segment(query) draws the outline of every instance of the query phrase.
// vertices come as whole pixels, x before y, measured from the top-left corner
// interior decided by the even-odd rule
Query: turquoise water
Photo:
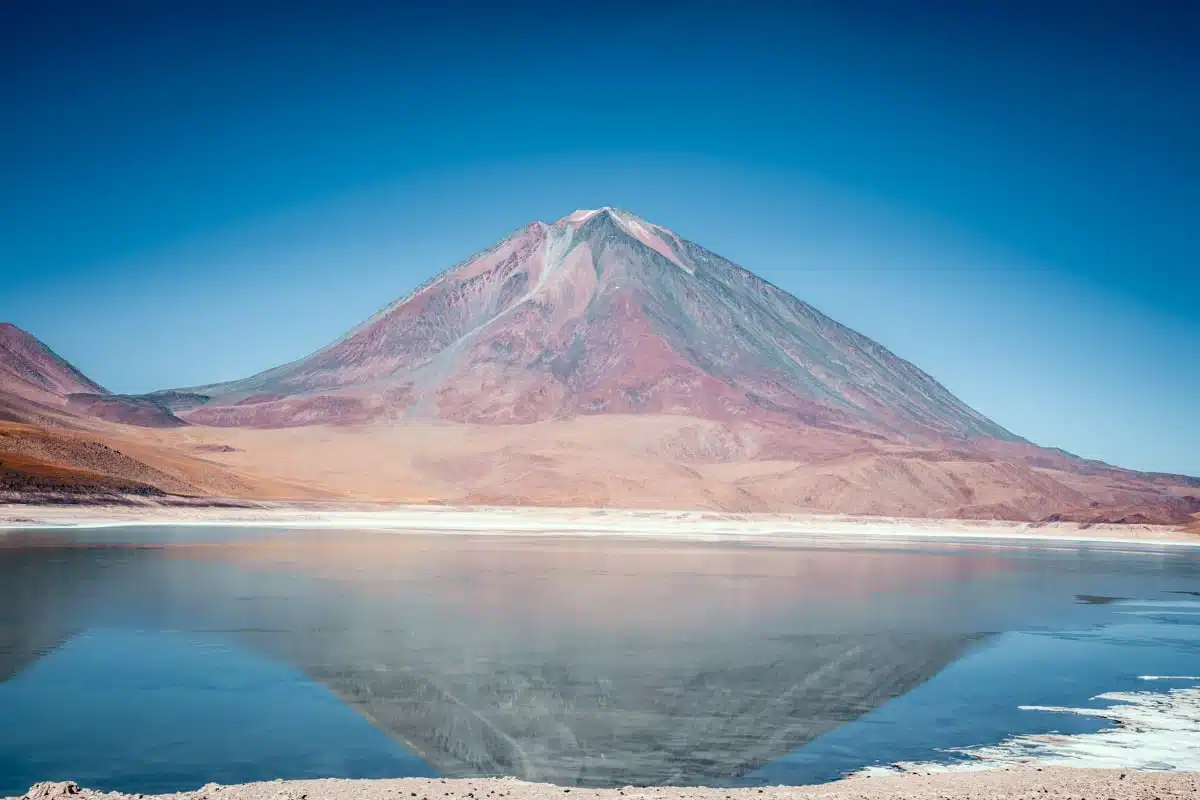
[[[364,777],[434,774],[429,767],[354,713],[326,689],[290,667],[229,643],[220,636],[175,631],[93,628],[77,634],[9,682],[0,685],[0,705],[7,723],[0,735],[0,793],[19,793],[36,780],[62,778],[93,786],[116,787],[147,792],[197,786],[209,781],[226,782],[349,775]]]
[[[1083,733],[1102,725],[1092,718],[1019,710],[1018,705],[1088,705],[1099,692],[1147,689],[1138,675],[1196,675],[1200,668],[1199,555],[1195,551],[975,542],[821,541],[795,548],[648,542],[189,528],[120,528],[71,533],[27,532],[0,537],[0,796],[21,793],[36,780],[68,779],[99,788],[157,792],[268,778],[511,775],[572,785],[793,783],[826,780],[870,764],[960,758],[946,751],[1033,732]]]

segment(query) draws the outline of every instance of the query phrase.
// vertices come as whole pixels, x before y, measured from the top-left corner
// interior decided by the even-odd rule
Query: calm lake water
[[[798,783],[828,780],[870,764],[956,758],[945,749],[995,743],[1020,732],[1093,732],[1105,723],[1087,717],[1020,710],[1021,705],[1088,705],[1099,692],[1147,689],[1139,675],[1200,675],[1200,552],[1181,549],[1143,550],[1098,545],[816,540],[793,547],[612,540],[146,527],[0,534],[0,796],[21,794],[35,780],[71,779],[92,787],[149,793],[272,778],[509,775],[573,785]]]

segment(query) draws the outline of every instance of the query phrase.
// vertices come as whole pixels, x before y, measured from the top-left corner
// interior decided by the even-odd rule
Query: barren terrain
[[[180,495],[194,498],[707,510],[737,513],[837,513],[886,516],[1187,526],[1200,509],[1200,489],[1172,479],[1132,479],[1121,473],[1064,469],[963,452],[917,451],[881,445],[867,448],[832,434],[810,435],[810,456],[788,455],[785,434],[752,425],[736,425],[676,415],[601,415],[522,425],[483,425],[431,422],[268,429],[203,427],[145,428],[83,418],[71,429],[0,422],[0,472],[9,501],[37,502],[60,488],[81,500],[119,493]]]
[[[231,786],[207,785],[192,792],[155,796],[175,800],[396,800],[402,798],[425,800],[547,800],[551,798],[583,797],[592,800],[788,800],[795,797],[817,800],[1088,800],[1099,798],[1127,800],[1170,800],[1200,797],[1200,773],[1049,768],[888,776],[877,778],[856,777],[817,786],[728,789],[685,787],[659,787],[611,789],[575,789],[503,778],[455,780],[426,779],[278,781]],[[151,800],[148,796],[88,791],[69,783],[38,784],[24,796],[30,800],[48,800],[71,797],[81,800]]]
[[[1044,520],[1057,514],[1063,520],[1184,525],[1200,510],[1200,488],[1173,479],[1136,479],[1115,471],[1074,469],[1069,465],[1027,463],[980,453],[872,445],[834,433],[782,431],[751,424],[724,423],[680,415],[593,415],[524,425],[481,425],[440,422],[401,422],[360,427],[330,426],[278,429],[218,428],[128,429],[141,445],[156,452],[175,452],[231,472],[291,486],[274,497],[388,502],[724,510],[734,512],[815,512],[944,518]],[[804,454],[788,450],[793,438],[804,438]]]

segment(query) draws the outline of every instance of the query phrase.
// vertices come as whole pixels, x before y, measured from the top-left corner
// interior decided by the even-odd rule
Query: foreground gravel
[[[911,800],[947,800],[970,799],[1005,800],[1172,800],[1176,798],[1200,798],[1200,773],[1146,772],[1060,768],[1046,768],[848,778],[834,783],[802,787],[781,786],[746,789],[722,789],[675,787],[604,789],[570,788],[505,779],[424,779],[356,780],[336,779],[268,782],[226,786],[209,784],[196,791],[155,797],[173,800],[498,800],[505,797],[514,800],[781,800],[785,798],[822,798],[826,800],[873,800],[878,797]],[[29,800],[138,800],[148,796],[90,791],[69,783],[39,783],[23,796]]]

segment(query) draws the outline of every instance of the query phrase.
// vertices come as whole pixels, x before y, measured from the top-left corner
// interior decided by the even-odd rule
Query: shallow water
[[[999,744],[1021,734],[1096,732],[1112,723],[1076,713],[1032,711],[1021,706],[1104,707],[1100,693],[1200,686],[1200,679],[1152,686],[1138,675],[1195,676],[1200,668],[1200,557],[1195,551],[1066,544],[818,540],[786,547],[582,538],[542,539],[348,532],[146,527],[8,534],[0,542],[0,793],[19,794],[37,779],[73,779],[94,787],[153,792],[277,777],[505,774],[578,785],[795,783],[825,780],[877,763],[962,761],[970,755],[946,751]]]

